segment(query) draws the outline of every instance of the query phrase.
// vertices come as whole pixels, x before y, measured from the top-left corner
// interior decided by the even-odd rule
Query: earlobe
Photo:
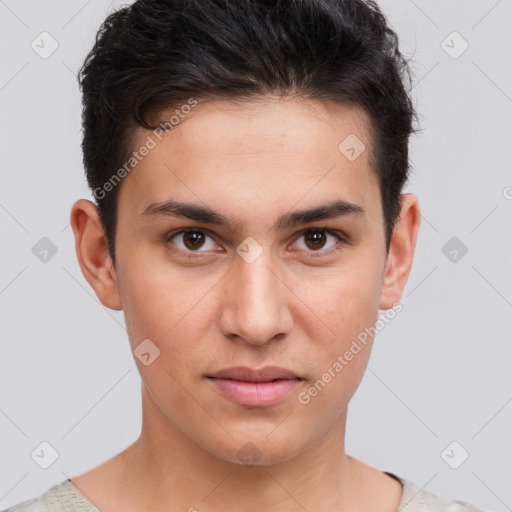
[[[107,241],[96,205],[90,201],[81,199],[75,202],[71,210],[70,220],[75,239],[75,248],[80,267],[84,276],[95,292],[102,304],[110,309],[119,310],[123,309],[118,287],[116,273],[108,249]]]
[[[392,308],[395,303],[400,301],[404,289],[411,269],[414,255],[421,218],[418,198],[413,194],[402,194],[400,200],[402,205],[400,218],[394,230],[386,263],[386,267],[384,275],[381,295],[379,309],[384,310]]]

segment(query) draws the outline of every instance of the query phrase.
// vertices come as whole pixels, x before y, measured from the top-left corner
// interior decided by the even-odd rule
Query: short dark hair
[[[378,177],[382,202],[387,253],[394,227],[400,215],[400,195],[409,175],[408,142],[416,113],[406,88],[412,83],[409,64],[398,48],[398,38],[375,2],[370,0],[139,0],[110,14],[97,32],[94,46],[86,58],[78,76],[82,94],[83,159],[88,183],[95,195],[110,254],[114,263],[118,186],[103,187],[132,155],[136,127],[155,129],[156,125],[148,123],[148,116],[185,103],[191,98],[244,100],[267,95],[289,95],[360,107],[369,115],[371,122],[370,164]]]

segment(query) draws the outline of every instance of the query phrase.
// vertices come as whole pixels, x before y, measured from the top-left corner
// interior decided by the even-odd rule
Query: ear
[[[71,212],[70,219],[75,239],[75,248],[81,271],[103,305],[111,309],[119,310],[123,309],[118,287],[117,279],[112,260],[108,251],[107,241],[96,205],[90,201],[81,199],[74,203]]]
[[[386,266],[384,274],[379,309],[385,310],[392,308],[394,304],[400,300],[412,266],[413,259],[421,218],[418,198],[413,194],[403,194],[400,196],[401,208],[401,212],[399,220],[394,229],[386,262]]]

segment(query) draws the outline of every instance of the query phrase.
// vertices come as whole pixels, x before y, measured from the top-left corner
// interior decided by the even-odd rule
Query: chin
[[[209,451],[218,458],[230,463],[247,467],[260,467],[271,466],[287,462],[297,456],[301,451],[299,446],[290,440],[294,438],[287,433],[286,437],[282,438],[275,433],[271,434],[272,439],[270,439],[269,434],[270,429],[260,433],[254,432],[242,434],[228,438],[226,443],[223,443],[214,447],[210,446]]]

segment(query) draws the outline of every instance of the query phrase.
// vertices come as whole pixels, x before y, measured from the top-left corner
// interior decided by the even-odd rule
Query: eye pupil
[[[321,231],[312,231],[307,233],[306,233],[305,237],[306,241],[306,243],[311,249],[318,249],[322,247],[325,243],[325,239],[326,237],[325,233]],[[309,246],[308,241],[312,242],[313,247]]]
[[[202,246],[204,242],[204,234],[199,231],[190,231],[183,234],[183,238],[186,246],[190,249],[196,249]]]

